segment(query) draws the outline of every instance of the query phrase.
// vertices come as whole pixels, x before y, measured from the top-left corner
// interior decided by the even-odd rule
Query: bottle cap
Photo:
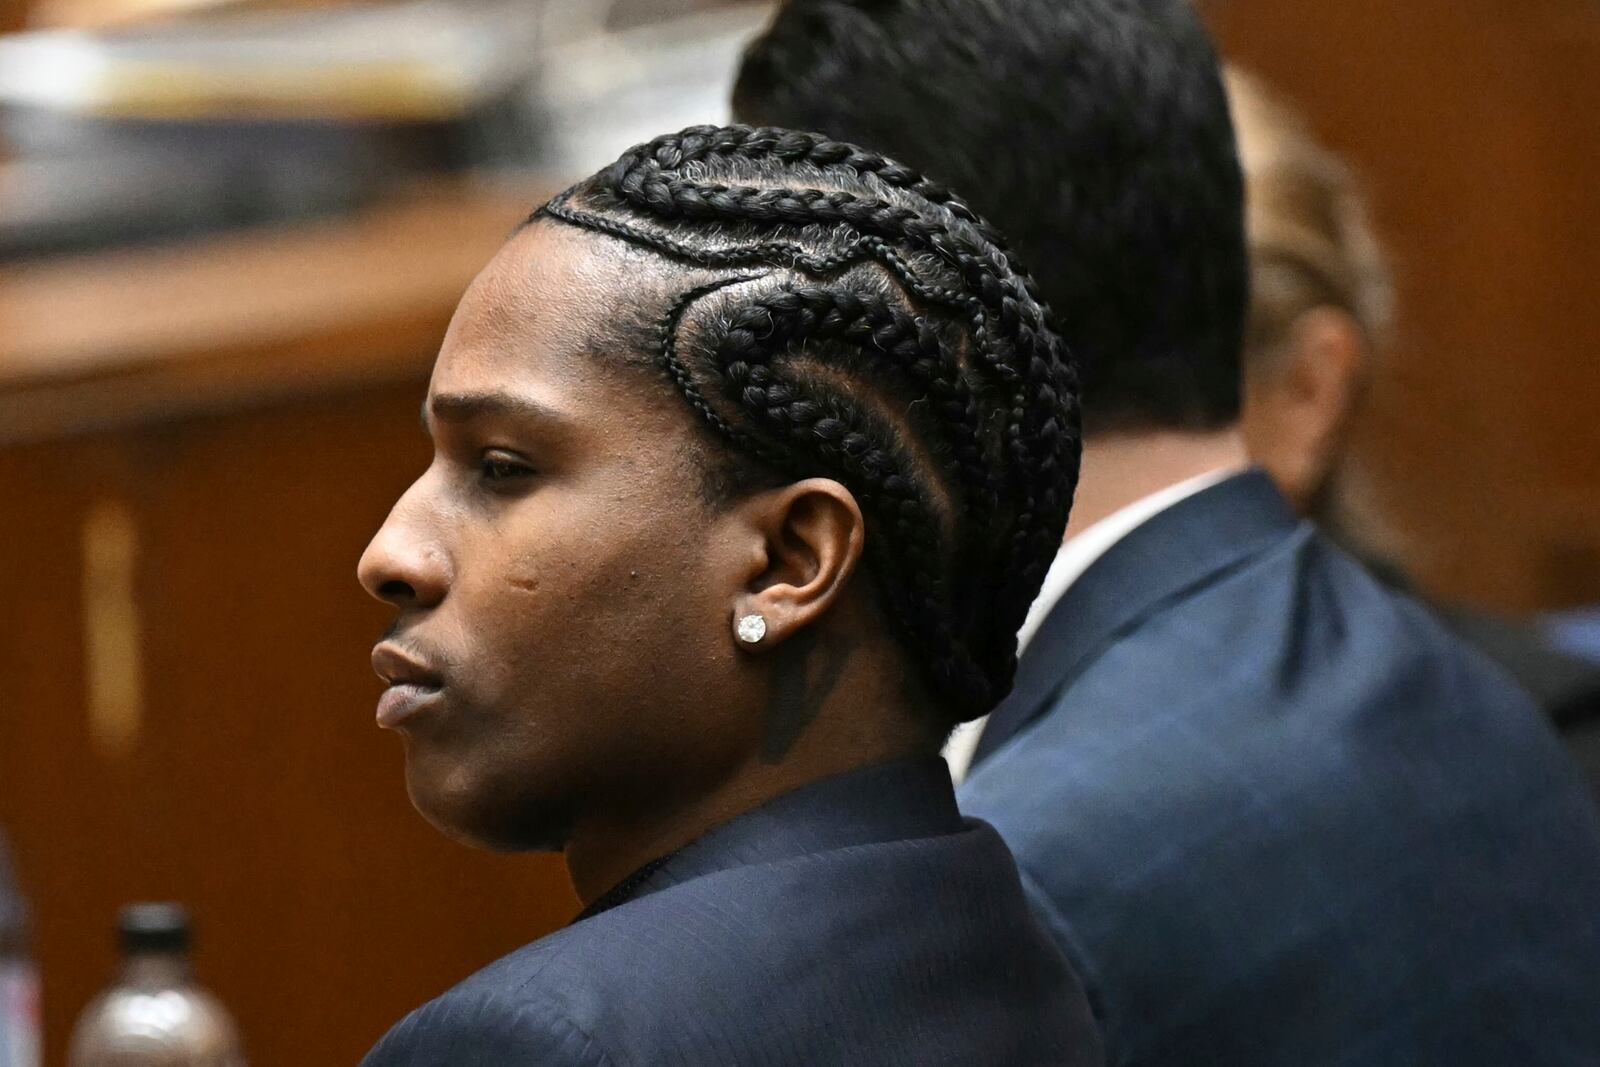
[[[120,912],[118,926],[120,946],[125,954],[183,952],[188,950],[191,940],[190,920],[187,911],[180,905],[173,903],[139,903],[124,907]]]

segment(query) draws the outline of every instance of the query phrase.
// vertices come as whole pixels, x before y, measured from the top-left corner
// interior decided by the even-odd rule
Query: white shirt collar
[[[1237,473],[1236,469],[1230,467],[1210,471],[1167,487],[1139,499],[1091,525],[1062,544],[1018,633],[1019,656],[1029,644],[1047,617],[1065,593],[1090,566],[1122,539],[1163,511]]]
[[[1182,481],[1141,498],[1093,524],[1062,544],[1018,633],[1019,656],[1025,650],[1045,620],[1066,592],[1089,567],[1124,537],[1172,506],[1239,473],[1239,467],[1223,467]],[[954,780],[959,784],[965,777],[986,721],[985,717],[958,726],[947,742],[944,752]]]

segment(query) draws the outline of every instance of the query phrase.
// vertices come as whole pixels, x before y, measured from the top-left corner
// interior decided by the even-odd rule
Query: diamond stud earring
[[[736,634],[739,640],[747,644],[757,644],[765,637],[767,630],[767,622],[761,614],[749,614],[738,618],[736,625]]]

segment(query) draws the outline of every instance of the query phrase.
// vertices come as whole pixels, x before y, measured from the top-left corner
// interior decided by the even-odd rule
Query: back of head
[[[609,313],[627,334],[618,349],[645,352],[700,418],[714,443],[713,494],[738,494],[770,483],[819,477],[837,480],[852,492],[866,520],[865,557],[884,612],[941,710],[940,729],[987,711],[1010,687],[1017,631],[1060,541],[1076,481],[1079,451],[1075,379],[1028,278],[1015,270],[991,228],[951,192],[881,155],[817,136],[777,129],[697,127],[644,144],[543,207],[539,216],[623,240],[655,262],[637,273],[636,289],[665,279],[665,314],[630,322],[623,307]]]
[[[1241,182],[1227,105],[1212,46],[1188,0],[789,0],[746,55],[733,102],[740,120],[812,129],[875,147],[963,191],[1009,238],[1061,324],[1061,332],[1079,362],[1088,430],[1213,429],[1233,423],[1239,408],[1239,354],[1247,293]]]
[[[1251,266],[1251,306],[1244,353],[1246,372],[1269,371],[1290,340],[1296,320],[1315,308],[1334,308],[1350,316],[1372,347],[1381,348],[1391,330],[1393,291],[1384,256],[1371,225],[1365,203],[1350,172],[1339,159],[1319,143],[1305,122],[1256,78],[1230,67],[1225,78],[1235,117],[1240,156],[1249,186],[1247,229]]]

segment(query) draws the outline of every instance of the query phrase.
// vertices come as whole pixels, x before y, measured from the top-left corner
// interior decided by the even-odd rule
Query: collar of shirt
[[[1185,499],[1221,482],[1238,471],[1230,467],[1207,472],[1167,487],[1131,503],[1088,527],[1063,543],[1049,570],[1018,634],[1018,654],[1022,654],[1046,618],[1073,583],[1097,560],[1127,535],[1157,515]]]
[[[1179,482],[1137,500],[1093,524],[1063,543],[1045,577],[1039,591],[1018,634],[1018,651],[1020,656],[1056,605],[1076,580],[1098,559],[1137,528],[1182,501],[1225,480],[1239,471],[1233,467],[1223,467]],[[944,753],[953,778],[959,785],[969,768],[986,720],[986,716],[957,727],[947,742]]]

